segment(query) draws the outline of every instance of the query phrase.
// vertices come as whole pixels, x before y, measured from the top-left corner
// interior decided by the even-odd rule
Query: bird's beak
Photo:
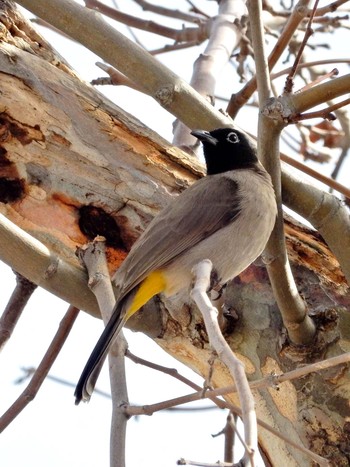
[[[201,141],[204,142],[214,145],[218,144],[218,140],[211,135],[208,131],[200,130],[194,130],[190,132],[190,133]]]

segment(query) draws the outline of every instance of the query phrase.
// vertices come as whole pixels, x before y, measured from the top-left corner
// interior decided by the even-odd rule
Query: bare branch
[[[301,171],[319,181],[323,183],[327,186],[332,188],[345,196],[350,199],[350,189],[339,183],[320,173],[303,163],[283,153],[280,153],[281,160],[285,162],[291,166],[296,168]]]
[[[232,121],[216,110],[190,86],[150,55],[145,53],[143,49],[125,37],[92,11],[79,5],[71,0],[61,0],[59,10],[55,0],[38,0],[34,3],[30,0],[19,0],[18,3],[61,30],[65,32],[98,55],[107,63],[115,67],[149,94],[161,105],[183,122],[190,128],[197,128],[210,129],[220,126],[229,126]],[[85,27],[81,28],[83,22]],[[107,48],[106,43],[110,44]]]
[[[336,120],[336,116],[331,113],[335,111],[350,104],[350,98],[342,101],[338,103],[317,111],[300,114],[299,116],[293,116],[291,119],[292,122],[298,121],[315,118],[319,118],[326,119],[331,121]]]
[[[272,70],[286,48],[293,36],[299,25],[307,15],[308,11],[308,6],[311,0],[300,0],[295,6],[287,21],[279,38],[268,58],[269,71]],[[255,75],[239,92],[231,96],[231,98],[226,110],[229,115],[233,118],[236,116],[239,110],[250,98],[256,90],[257,84]]]
[[[192,47],[196,46],[200,44],[200,42],[196,41],[190,41],[182,43],[167,44],[157,49],[149,50],[150,55],[156,55],[173,51],[186,49]]]
[[[3,415],[0,419],[0,433],[4,430],[35,397],[64,344],[75,321],[78,315],[79,310],[71,305],[60,323],[59,328],[43,358],[26,389],[22,393],[14,403]]]
[[[297,69],[297,71],[304,68],[310,68],[315,66],[324,65],[338,64],[343,63],[350,63],[350,59],[348,58],[340,58],[336,59],[332,59],[318,60],[316,61],[299,63]],[[270,79],[273,80],[290,72],[292,68],[290,67],[289,67],[285,69],[278,72],[274,73],[271,74]]]
[[[246,12],[244,2],[228,0],[219,3],[219,9],[218,13],[211,23],[209,39],[207,46],[204,51],[197,59],[194,64],[192,77],[190,83],[193,89],[194,89],[207,100],[212,103],[214,98],[216,82],[223,68],[229,61],[232,53],[240,40],[241,34],[238,25],[242,17]],[[186,123],[182,119],[182,122],[176,122],[173,141],[173,145],[180,146],[189,147],[194,144],[195,138],[190,135]]]
[[[210,343],[212,347],[217,353],[219,358],[228,368],[235,383],[237,388],[242,410],[242,418],[244,426],[246,447],[245,460],[247,465],[254,467],[258,450],[256,416],[254,406],[254,399],[251,393],[242,362],[235,356],[222,335],[217,318],[218,312],[212,305],[206,292],[210,286],[210,276],[212,268],[212,263],[208,260],[204,260],[193,268],[194,279],[194,284],[191,295],[197,305],[203,316]]]
[[[309,19],[302,43],[299,47],[294,63],[290,72],[287,77],[283,93],[291,93],[294,84],[294,80],[299,62],[301,61],[301,58],[308,40],[313,33],[312,27],[311,27],[315,14],[318,4],[319,0],[315,0],[314,6],[310,15],[309,14]]]
[[[232,463],[234,461],[233,454],[234,443],[235,439],[236,425],[236,421],[238,417],[236,416],[231,412],[229,412],[223,432],[224,432],[225,440],[225,448],[224,461],[226,462],[230,462]]]
[[[288,119],[293,117],[293,115],[304,113],[303,112],[332,99],[348,94],[350,87],[350,74],[348,74],[343,76],[336,78],[305,90],[299,93],[291,94],[281,97],[282,106],[286,105],[290,105],[290,109],[294,111],[289,113],[283,117]]]
[[[307,184],[302,180],[296,178],[290,173],[285,171],[282,173],[283,193],[283,201],[285,205],[309,221],[319,232],[325,240],[340,264],[343,272],[350,285],[350,225],[349,214],[346,208],[339,199],[334,196]]]
[[[143,0],[134,0],[134,2],[138,4],[143,10],[152,12],[160,15],[177,19],[189,22],[195,23],[199,23],[208,18],[198,13],[186,13],[176,9],[176,10],[152,4],[150,2]]]
[[[85,0],[85,4],[87,8],[93,9],[98,11],[105,15],[130,27],[138,28],[139,29],[173,39],[177,42],[181,42],[196,41],[200,43],[207,38],[207,24],[199,24],[196,28],[188,27],[190,28],[175,29],[164,26],[161,24],[139,18],[110,7],[97,0]]]
[[[190,380],[179,373],[176,368],[171,368],[165,367],[161,365],[150,362],[140,357],[133,354],[127,349],[125,356],[135,363],[145,366],[154,370],[159,371],[172,377],[182,382],[192,388],[196,390],[200,390],[201,388]]]
[[[124,335],[121,331],[110,348],[108,356],[110,377],[112,405],[110,456],[111,466],[115,466],[122,467],[125,463],[125,454],[126,426],[128,418],[123,407],[128,403],[128,394],[126,385],[125,364],[125,353],[127,345]],[[88,283],[90,288],[96,296],[104,323],[107,324],[109,320],[115,304],[115,299],[108,270],[108,266],[105,253],[105,239],[102,237],[96,237],[94,241],[79,249],[78,252],[80,258],[84,263],[88,271],[89,279]]]
[[[14,329],[29,299],[34,291],[38,286],[21,275],[15,272],[16,280],[16,286],[2,315],[0,319],[0,351],[2,349],[11,336]]]
[[[73,265],[56,256],[43,244],[7,219],[4,215],[0,214],[0,259],[24,276],[29,277],[35,283],[52,293],[59,296],[66,301],[97,316],[99,315],[97,304],[94,296],[88,289],[86,285],[86,274],[83,269]]]
[[[285,242],[281,189],[281,172],[279,160],[279,140],[282,124],[278,127],[266,119],[263,112],[264,106],[271,93],[267,62],[264,55],[264,47],[263,26],[261,20],[260,2],[249,1],[248,5],[252,27],[252,36],[254,48],[257,72],[257,80],[260,104],[258,146],[258,152],[263,164],[271,176],[275,191],[278,210],[278,214],[274,229],[263,253],[272,287],[282,318],[290,339],[296,345],[309,343],[313,340],[315,333],[315,325],[307,315],[306,305],[299,294],[293,277],[288,259]]]
[[[349,1],[347,0],[337,0],[333,2],[332,2],[327,5],[323,7],[318,8],[316,11],[315,16],[322,16],[326,14],[327,13],[332,13],[337,10],[340,6],[347,3]],[[311,16],[313,12],[313,10],[311,10],[308,12],[308,16]]]

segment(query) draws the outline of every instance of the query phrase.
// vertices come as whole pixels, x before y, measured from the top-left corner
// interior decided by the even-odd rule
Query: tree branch
[[[14,329],[29,299],[37,287],[38,286],[21,275],[15,272],[16,280],[16,286],[2,315],[0,319],[0,352],[11,336]]]
[[[295,6],[286,23],[268,59],[269,70],[272,70],[289,43],[302,20],[305,18],[308,12],[308,6],[311,0],[300,0]],[[250,98],[256,90],[257,84],[256,76],[254,76],[239,92],[232,95],[226,110],[229,115],[234,119],[240,109]]]
[[[161,105],[178,118],[187,126],[192,129],[200,127],[204,129],[212,129],[219,126],[227,126],[232,124],[231,120],[215,109],[189,85],[137,45],[117,31],[93,11],[83,7],[71,0],[35,0],[18,0],[18,3],[30,11],[69,35],[98,55],[106,62],[115,67],[142,88],[146,93],[150,95]],[[84,23],[84,28],[80,27]]]
[[[263,255],[275,297],[290,339],[293,343],[298,345],[310,343],[313,339],[315,334],[315,326],[312,320],[308,317],[305,303],[299,294],[293,277],[288,259],[285,242],[281,189],[281,173],[279,157],[279,141],[282,124],[278,127],[270,122],[263,114],[265,103],[270,97],[271,91],[267,64],[264,54],[264,47],[263,26],[261,20],[261,3],[256,1],[249,1],[248,6],[250,14],[252,38],[254,48],[257,73],[257,79],[260,107],[258,137],[258,152],[263,164],[271,176],[275,190],[278,212],[275,227],[267,244]]]
[[[98,307],[94,295],[86,288],[86,274],[84,270],[67,262],[55,255],[43,244],[10,221],[0,213],[0,259],[2,260],[25,277],[30,278],[31,281],[80,309],[83,309],[98,317],[99,313]]]
[[[246,13],[244,2],[233,0],[226,0],[219,3],[219,8],[218,13],[211,23],[210,28],[209,41],[204,51],[196,60],[193,67],[193,72],[190,83],[193,89],[194,89],[209,102],[213,103],[214,99],[216,82],[223,68],[229,61],[233,51],[237,46],[241,37],[241,33],[238,26],[240,22],[242,15]],[[177,146],[190,146],[194,144],[195,138],[189,132],[186,123],[176,122],[173,141],[173,144]]]
[[[191,292],[191,296],[197,305],[203,316],[210,344],[217,353],[219,358],[228,368],[235,383],[237,388],[242,410],[242,417],[245,433],[245,440],[248,450],[245,454],[245,465],[254,467],[256,457],[258,450],[256,417],[254,405],[254,398],[250,391],[243,364],[234,354],[222,335],[217,318],[218,312],[212,305],[206,292],[210,286],[210,276],[212,268],[212,262],[204,259],[202,262],[195,266],[193,270],[194,278],[194,285]]]
[[[133,16],[106,5],[97,0],[85,0],[86,7],[90,9],[96,10],[109,17],[130,27],[133,27],[166,37],[170,38],[177,42],[183,42],[194,41],[200,43],[207,39],[207,24],[199,24],[196,28],[188,27],[190,28],[175,29],[164,26],[161,24],[150,21]]]
[[[304,182],[286,171],[282,172],[283,194],[283,201],[285,205],[309,221],[319,232],[325,240],[336,257],[349,284],[350,284],[350,222],[348,210],[346,208],[338,198]]]
[[[125,353],[127,345],[123,332],[120,332],[110,349],[108,355],[112,405],[111,436],[110,441],[110,466],[121,467],[125,466],[125,450],[127,417],[124,408],[125,404],[128,404],[128,396],[126,383],[125,366]],[[95,295],[98,303],[105,326],[108,322],[115,304],[115,299],[108,269],[105,252],[105,239],[102,237],[96,237],[94,241],[79,249],[78,252],[79,257],[86,267],[88,272],[89,278],[88,285]]]
[[[160,15],[177,19],[189,22],[195,23],[199,23],[208,19],[203,15],[196,13],[183,12],[177,9],[171,9],[157,5],[155,5],[147,1],[143,0],[134,0],[134,2],[138,4],[142,9],[146,11],[150,11]]]
[[[79,312],[80,311],[71,305],[60,323],[59,328],[41,362],[35,372],[31,380],[26,388],[14,403],[3,415],[0,419],[0,434],[35,397],[64,344]]]

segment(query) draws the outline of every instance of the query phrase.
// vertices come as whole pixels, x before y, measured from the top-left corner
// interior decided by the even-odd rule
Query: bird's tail
[[[117,302],[113,310],[111,317],[97,343],[87,362],[76,387],[75,394],[75,402],[77,406],[82,401],[89,401],[98,377],[110,347],[126,321],[144,305],[151,297],[165,290],[165,279],[161,270],[157,270],[152,272],[137,286],[132,289],[127,295]]]
[[[74,395],[75,395],[75,404],[78,405],[82,400],[85,402],[89,401],[95,386],[98,377],[111,345],[128,318],[126,313],[131,299],[132,300],[133,291],[131,294],[126,295],[121,301],[117,302],[113,311],[111,317],[106,326],[90,356],[85,366],[77,384]]]

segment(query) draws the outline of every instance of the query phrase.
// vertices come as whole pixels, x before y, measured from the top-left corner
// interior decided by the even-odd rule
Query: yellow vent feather
[[[127,320],[155,295],[164,291],[165,287],[166,287],[165,278],[161,270],[156,270],[149,274],[144,280],[139,287],[127,311],[125,316],[126,320]]]

